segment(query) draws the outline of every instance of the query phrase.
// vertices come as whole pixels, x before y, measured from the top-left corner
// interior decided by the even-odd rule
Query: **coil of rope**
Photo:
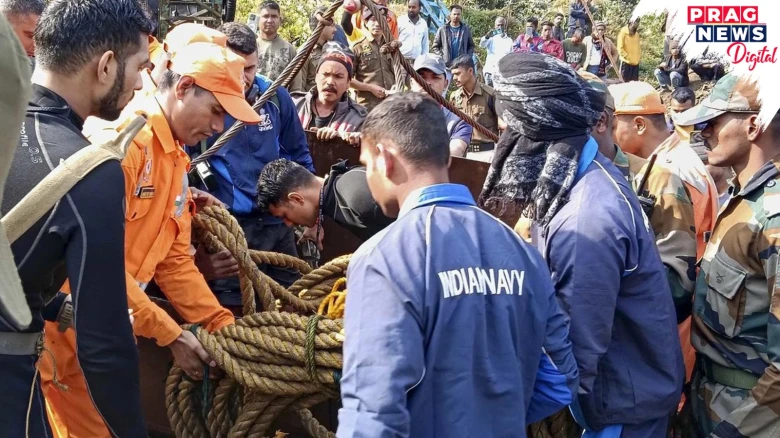
[[[378,20],[386,42],[382,47],[383,52],[391,54],[396,82],[396,87],[400,90],[403,85],[402,69],[406,71],[436,102],[445,107],[485,136],[495,142],[499,141],[498,136],[480,124],[473,118],[454,106],[431,88],[406,59],[400,54],[397,43],[393,38],[386,20]],[[265,92],[260,96],[252,108],[258,110],[271,99],[279,87],[286,87],[293,80],[309,57],[322,32],[327,23],[331,23],[335,13],[342,4],[344,0],[335,0],[322,15],[313,33],[299,50],[293,60]],[[223,133],[211,147],[190,162],[193,167],[215,155],[226,143],[236,135],[243,126],[244,122],[236,121],[230,128]],[[375,17],[380,16],[375,3],[371,0],[361,0],[361,3],[370,9]]]
[[[176,365],[172,368],[166,381],[166,404],[169,421],[177,437],[229,437],[264,436],[275,419],[284,412],[292,413],[301,420],[303,428],[316,438],[334,436],[315,420],[308,408],[332,398],[337,398],[342,365],[344,279],[350,256],[340,257],[313,271],[305,261],[279,254],[248,250],[243,232],[235,219],[224,208],[207,207],[194,218],[194,239],[205,245],[210,253],[227,249],[239,261],[244,316],[231,325],[211,333],[192,325],[182,326],[192,331],[225,375],[217,379],[191,380]],[[268,263],[297,270],[304,275],[289,288],[284,288],[259,270],[258,263]],[[256,314],[255,299],[263,305],[263,311]],[[315,313],[318,308],[330,317]]]

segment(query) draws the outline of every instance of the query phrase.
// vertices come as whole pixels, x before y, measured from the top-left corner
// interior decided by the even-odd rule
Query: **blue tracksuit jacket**
[[[261,122],[255,125],[247,125],[209,160],[217,181],[217,189],[210,192],[227,205],[234,214],[244,215],[255,212],[256,208],[254,201],[259,174],[267,163],[279,158],[286,158],[296,162],[314,172],[313,165],[304,131],[300,123],[295,106],[288,92],[283,88],[279,88],[277,92],[278,99],[268,101],[259,111],[262,118]],[[266,77],[258,75],[255,79],[261,94],[270,87],[272,82]],[[200,153],[200,146],[187,147],[187,151],[193,159]],[[234,124],[236,120],[228,115],[225,120],[225,130]],[[209,147],[222,135],[217,133],[206,142]],[[266,223],[281,223],[281,221],[268,215]]]
[[[339,413],[338,437],[351,437],[525,437],[525,423],[550,415],[570,402],[577,387],[577,371],[567,336],[568,328],[553,291],[548,270],[538,252],[497,219],[476,207],[468,189],[462,185],[440,184],[414,191],[406,200],[396,221],[362,245],[352,258],[348,272],[343,374],[341,389],[343,407]]]
[[[622,425],[628,436],[640,438],[646,435],[632,427],[656,419],[665,420],[679,403],[684,377],[684,369],[676,323],[676,314],[664,267],[660,260],[649,224],[632,189],[612,162],[597,152],[597,144],[593,141],[584,149],[592,154],[588,162],[580,162],[581,170],[565,204],[544,230],[534,226],[533,238],[549,265],[558,298],[571,321],[570,337],[579,369],[580,384],[578,400],[581,411],[577,417],[592,430],[600,430],[611,425]]]

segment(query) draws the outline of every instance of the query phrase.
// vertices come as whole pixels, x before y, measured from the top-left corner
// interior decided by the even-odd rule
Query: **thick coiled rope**
[[[243,232],[235,219],[224,208],[207,207],[193,219],[194,238],[212,252],[228,250],[238,262],[245,316],[237,319],[236,323],[211,333],[188,324],[183,327],[192,331],[224,374],[219,378],[198,382],[190,380],[179,367],[173,366],[166,382],[166,406],[171,426],[178,437],[226,437],[265,436],[274,420],[283,412],[301,420],[301,427],[317,438],[334,436],[315,420],[307,408],[338,396],[342,365],[343,319],[333,319],[314,313],[332,293],[345,294],[343,287],[349,256],[338,258],[313,271],[305,262],[285,255],[249,250]],[[259,270],[258,264],[272,264],[298,270],[304,275],[288,289],[284,288]],[[256,313],[256,302],[260,303],[263,311]]]

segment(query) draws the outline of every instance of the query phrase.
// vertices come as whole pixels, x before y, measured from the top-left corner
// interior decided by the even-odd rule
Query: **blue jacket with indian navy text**
[[[417,189],[405,200],[397,220],[361,246],[350,261],[345,318],[344,367],[341,389],[343,407],[339,413],[338,437],[482,437],[525,437],[525,424],[552,414],[570,402],[577,387],[577,369],[568,339],[568,327],[553,292],[548,270],[539,253],[498,220],[477,207],[469,190],[462,185],[440,184]]]
[[[209,160],[216,178],[216,189],[210,191],[213,195],[226,204],[234,214],[245,215],[256,211],[254,199],[256,195],[256,188],[260,173],[266,164],[280,158],[286,158],[314,171],[312,160],[304,131],[300,123],[295,106],[289,93],[281,86],[277,91],[277,98],[269,100],[258,110],[262,120],[257,124],[244,125],[238,133]],[[270,87],[272,81],[258,74],[254,79],[261,95]],[[187,147],[188,154],[194,159],[200,153],[200,146]],[[227,114],[225,120],[225,130],[229,129],[236,120]],[[221,134],[216,134],[207,140],[208,147],[214,144]],[[281,220],[267,215],[267,223],[281,223]]]

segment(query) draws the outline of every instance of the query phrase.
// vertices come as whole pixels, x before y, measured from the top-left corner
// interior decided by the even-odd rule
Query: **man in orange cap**
[[[159,42],[155,37],[149,35],[149,58],[153,65],[152,69],[144,69],[141,73],[142,89],[137,92],[134,97],[124,110],[118,121],[110,122],[90,116],[86,121],[82,130],[87,136],[102,129],[115,128],[119,122],[136,113],[139,108],[137,104],[143,102],[157,91],[157,84],[168,69],[168,65],[172,54],[192,43],[203,42],[213,43],[226,48],[227,37],[223,33],[201,24],[191,23],[179,24],[169,32],[163,42]]]
[[[156,339],[158,345],[170,347],[176,363],[193,379],[203,379],[203,361],[215,366],[192,333],[184,330],[162,309],[150,301],[143,289],[153,278],[184,321],[200,324],[211,332],[234,322],[233,314],[220,306],[196,267],[190,251],[191,237],[191,217],[194,207],[188,184],[189,159],[183,149],[183,144],[194,144],[224,129],[225,114],[249,124],[260,122],[260,117],[245,100],[242,78],[244,60],[226,48],[214,43],[192,43],[175,53],[153,96],[148,97],[137,112],[145,115],[148,122],[129,148],[122,165],[125,176],[126,213],[125,255],[129,306],[133,312],[135,335]],[[78,367],[68,332],[64,334],[53,347],[59,380],[70,388],[65,392],[50,382],[46,389],[51,421],[59,436],[106,437],[111,436],[92,406],[87,391],[77,373]],[[53,369],[41,372],[53,377]]]

